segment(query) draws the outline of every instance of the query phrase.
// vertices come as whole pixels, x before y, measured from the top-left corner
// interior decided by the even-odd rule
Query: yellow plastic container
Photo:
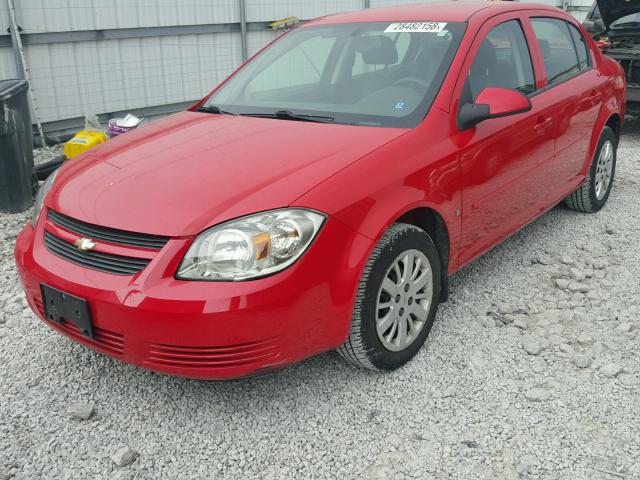
[[[64,150],[66,157],[70,159],[86,151],[107,140],[107,137],[104,133],[95,131],[79,131],[72,139],[65,143]]]

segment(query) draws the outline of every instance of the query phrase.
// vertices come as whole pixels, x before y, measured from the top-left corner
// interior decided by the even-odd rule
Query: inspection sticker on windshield
[[[429,33],[439,33],[446,27],[447,23],[445,22],[405,22],[403,23],[392,23],[386,28],[384,32],[412,33],[416,32]]]

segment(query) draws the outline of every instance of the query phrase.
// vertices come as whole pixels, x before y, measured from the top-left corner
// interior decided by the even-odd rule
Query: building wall
[[[51,130],[71,119],[77,123],[85,113],[107,114],[114,112],[166,105],[182,108],[185,102],[191,102],[203,96],[241,63],[242,51],[240,33],[227,32],[68,42],[59,42],[24,46],[40,119]],[[204,25],[240,22],[238,0],[15,0],[18,22],[25,34],[61,32],[82,32],[109,29]],[[308,19],[332,13],[363,8],[366,0],[246,0],[247,22],[268,22],[291,16]],[[0,79],[16,77],[14,56],[11,47],[0,47]],[[248,31],[247,42],[250,55],[276,37],[276,32],[264,31]],[[0,0],[0,32],[5,32],[10,25],[5,0]],[[416,0],[369,0],[371,7],[416,3]],[[590,0],[572,0],[573,4],[591,4]],[[558,4],[563,0],[546,0],[545,3]],[[589,5],[584,5],[583,11],[575,12],[581,17]]]

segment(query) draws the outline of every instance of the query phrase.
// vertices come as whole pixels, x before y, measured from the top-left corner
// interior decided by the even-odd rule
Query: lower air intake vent
[[[195,367],[208,368],[238,366],[261,362],[277,357],[279,352],[277,338],[265,341],[221,347],[190,347],[152,344],[149,348],[148,364],[182,367]]]
[[[124,350],[124,337],[117,333],[95,327],[93,327],[94,335],[93,339],[87,337],[83,335],[75,324],[64,319],[60,324],[53,324],[59,326],[65,334],[74,339],[88,344],[99,350],[102,350],[108,353],[118,355],[122,354]]]

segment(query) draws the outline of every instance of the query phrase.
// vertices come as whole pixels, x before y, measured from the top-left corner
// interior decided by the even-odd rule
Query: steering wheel
[[[429,83],[428,83],[422,79],[417,77],[405,77],[403,78],[396,80],[398,81],[393,82],[392,86],[396,86],[406,84],[412,84],[417,85],[421,87],[424,87],[425,90],[429,88]]]

